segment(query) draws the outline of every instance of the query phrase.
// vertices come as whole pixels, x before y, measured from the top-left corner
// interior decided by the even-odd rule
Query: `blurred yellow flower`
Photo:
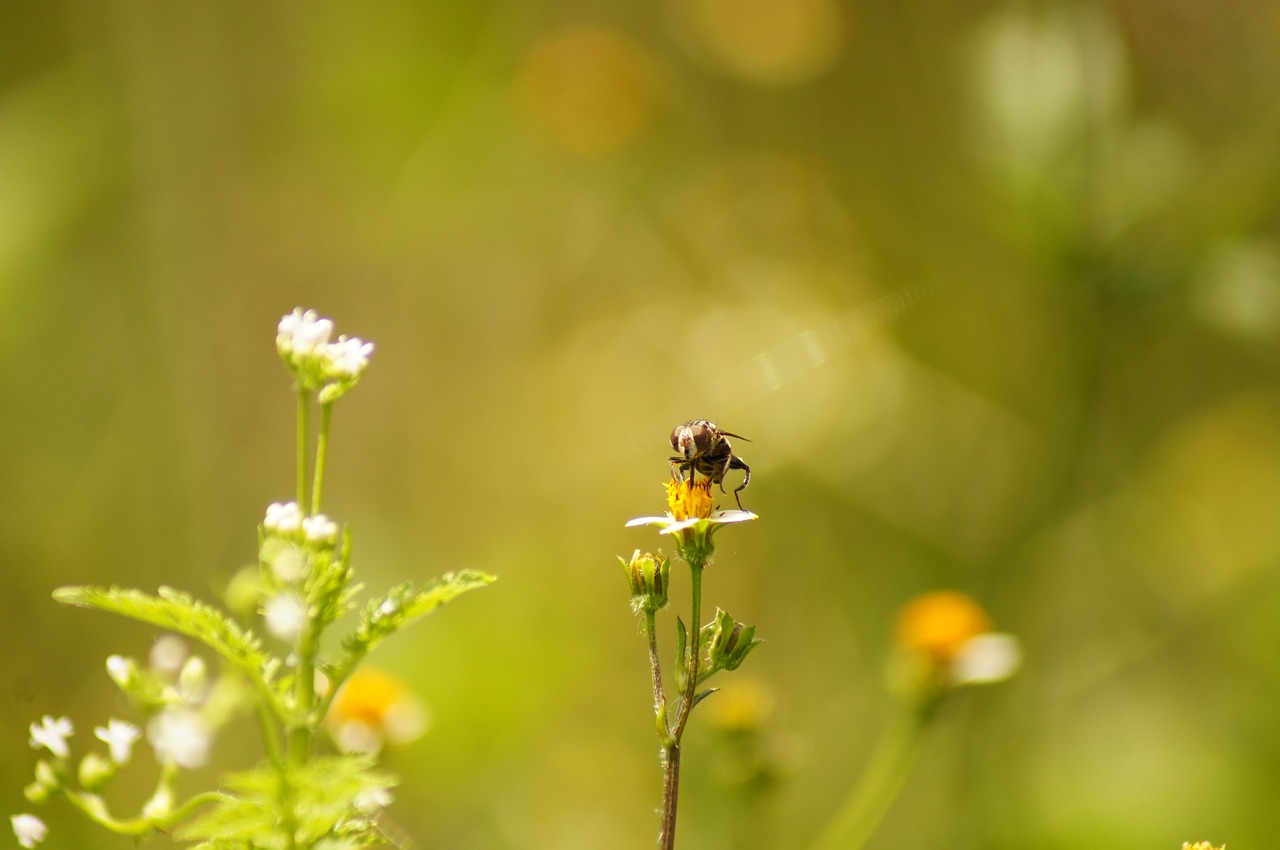
[[[955,657],[962,645],[974,637],[990,630],[991,624],[985,612],[966,595],[953,591],[937,591],[920,596],[908,603],[900,612],[897,623],[897,640],[904,648],[926,654],[941,661],[949,661]]]
[[[1196,842],[1195,844],[1184,842],[1182,846],[1182,850],[1226,850],[1225,845],[1220,847],[1207,842]]]
[[[675,5],[689,30],[688,34],[726,70],[740,77],[767,84],[790,84],[811,80],[830,68],[839,57],[846,30],[846,22],[840,5],[834,0],[680,0]]]
[[[896,626],[896,642],[906,662],[909,692],[934,696],[949,687],[999,681],[1013,675],[1021,661],[1021,648],[1015,637],[991,632],[991,623],[985,611],[966,595],[955,591],[936,591],[914,598],[900,611]]]
[[[774,711],[775,694],[769,687],[759,680],[747,677],[729,679],[720,689],[714,698],[707,703],[709,721],[718,730],[731,734],[747,734],[759,731]]]
[[[386,744],[403,744],[420,737],[428,727],[428,716],[424,705],[400,679],[379,670],[363,667],[355,672],[337,693],[325,721],[328,731],[338,748],[345,752],[377,752]]]
[[[515,82],[515,94],[531,123],[557,146],[571,154],[591,158],[612,153],[629,143],[649,121],[657,98],[657,78],[651,59],[641,48],[624,35],[606,27],[581,25],[568,27],[543,39],[530,53]]]

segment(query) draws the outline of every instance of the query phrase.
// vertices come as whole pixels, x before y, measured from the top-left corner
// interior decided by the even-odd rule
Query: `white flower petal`
[[[46,715],[42,719],[39,725],[32,723],[29,728],[30,734],[29,745],[36,749],[43,747],[48,749],[56,756],[65,760],[69,755],[69,748],[65,740],[74,733],[72,722],[65,717],[55,719]]]
[[[1013,635],[994,633],[977,635],[962,645],[952,662],[951,681],[957,685],[991,683],[1006,679],[1013,675],[1020,665],[1022,657],[1020,642]]]
[[[626,522],[624,527],[635,527],[649,525],[666,525],[674,522],[673,518],[669,516],[647,516],[632,519]]]
[[[758,515],[748,511],[740,510],[725,510],[713,512],[708,519],[708,522],[722,524],[749,521],[758,519]]]
[[[675,533],[694,526],[703,521],[698,518],[691,518],[678,522],[673,522],[661,529],[659,533],[665,535]]]
[[[96,727],[95,736],[100,740],[108,744],[112,760],[119,765],[127,764],[130,758],[133,745],[141,736],[141,731],[130,723],[113,718],[109,720],[106,727]]]
[[[283,640],[292,641],[298,638],[306,624],[308,612],[305,601],[298,593],[286,592],[278,595],[267,601],[263,610],[263,614],[267,628],[273,634]]]
[[[43,841],[47,834],[47,827],[39,817],[29,814],[18,814],[10,817],[12,827],[18,842],[21,846],[28,849]]]
[[[148,724],[147,736],[160,761],[189,769],[201,767],[207,762],[212,742],[212,732],[197,712],[187,709],[173,709],[162,712]]]

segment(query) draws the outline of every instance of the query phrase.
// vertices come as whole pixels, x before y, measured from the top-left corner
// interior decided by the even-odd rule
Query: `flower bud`
[[[735,670],[740,666],[750,652],[763,641],[754,638],[755,627],[745,625],[734,620],[728,613],[718,609],[712,622],[702,629],[700,641],[704,647],[708,664],[707,674],[719,670]]]
[[[92,793],[98,793],[115,775],[116,767],[113,762],[95,753],[89,753],[81,760],[78,771],[79,783],[83,789]]]
[[[619,557],[631,589],[631,605],[635,612],[657,612],[668,605],[669,577],[669,559],[647,553],[642,554],[637,548],[629,562]]]

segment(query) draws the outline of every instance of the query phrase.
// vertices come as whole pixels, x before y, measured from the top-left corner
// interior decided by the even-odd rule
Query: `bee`
[[[669,459],[674,477],[684,482],[684,472],[689,471],[691,481],[698,473],[721,487],[724,493],[723,480],[727,470],[742,470],[745,474],[744,480],[733,492],[739,508],[743,509],[738,493],[748,486],[751,476],[750,468],[741,458],[733,454],[732,447],[727,438],[748,439],[739,435],[718,429],[714,422],[702,419],[695,419],[678,426],[672,431],[670,442],[677,454]]]

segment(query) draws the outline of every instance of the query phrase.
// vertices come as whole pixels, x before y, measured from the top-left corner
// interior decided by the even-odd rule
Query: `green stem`
[[[701,579],[705,562],[691,563],[692,604],[690,646],[687,654],[688,660],[686,685],[678,703],[674,727],[662,751],[664,775],[662,822],[659,838],[659,847],[663,850],[673,850],[675,843],[675,834],[679,787],[679,776],[681,759],[680,742],[695,699],[701,650],[700,639]]]
[[[321,418],[317,443],[310,515],[314,516],[320,513],[321,502],[330,423],[333,403],[327,402],[321,405]]]
[[[69,802],[94,822],[115,833],[140,838],[156,831],[168,831],[185,819],[199,806],[224,799],[225,793],[214,791],[201,793],[191,798],[161,818],[141,817],[125,820],[111,816],[103,799],[98,795],[66,789],[65,794]],[[171,788],[177,769],[166,767],[162,772],[158,786]]]
[[[285,756],[283,748],[283,744],[279,731],[276,726],[271,706],[266,699],[259,699],[257,703],[257,712],[264,742],[267,752],[273,763],[279,766],[283,764]]]
[[[823,831],[811,846],[811,850],[860,850],[881,821],[900,791],[916,760],[932,712],[915,708],[901,718],[883,735],[860,780]]]
[[[656,728],[660,743],[664,749],[672,743],[668,723],[665,689],[663,685],[656,636],[656,612],[646,610],[646,619],[645,628],[648,641],[648,648],[654,697],[654,705]]]
[[[309,393],[301,386],[297,387],[297,408],[296,459],[297,463],[296,484],[296,502],[300,508],[306,504],[307,462],[307,437],[308,427]]]
[[[687,683],[679,704],[673,736],[678,743],[681,738],[693,705],[697,687],[701,650],[700,640],[701,626],[700,616],[701,602],[701,585],[704,563],[690,563],[691,571],[691,588],[692,604],[690,646],[688,654]]]

